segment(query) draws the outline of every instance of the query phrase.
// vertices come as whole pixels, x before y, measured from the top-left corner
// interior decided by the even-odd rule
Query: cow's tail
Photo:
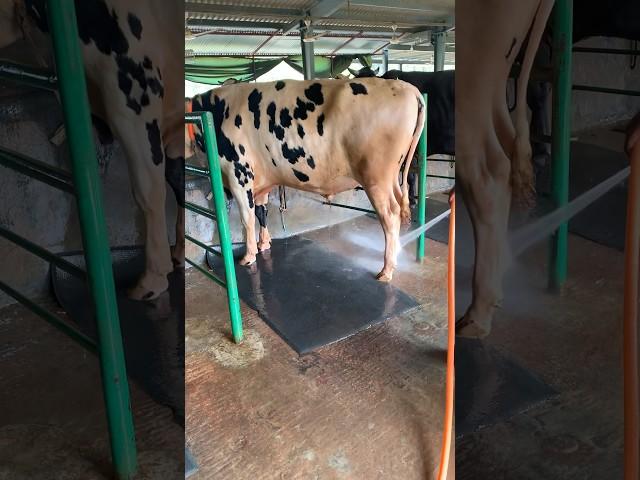
[[[520,73],[517,82],[517,95],[515,115],[515,125],[516,135],[511,168],[511,184],[514,201],[529,206],[533,203],[535,196],[534,180],[532,160],[532,152],[529,131],[529,124],[527,116],[527,104],[526,100],[527,86],[535,56],[555,0],[540,0],[529,35]]]
[[[416,125],[409,150],[406,155],[403,166],[402,198],[401,213],[402,222],[405,224],[410,224],[411,220],[408,179],[411,163],[420,139],[420,137],[425,126],[426,114],[426,106],[423,97],[420,95],[416,95],[418,106],[418,112]]]

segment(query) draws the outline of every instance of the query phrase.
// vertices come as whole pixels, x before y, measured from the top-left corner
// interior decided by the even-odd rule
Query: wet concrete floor
[[[427,240],[427,258],[422,265],[415,263],[414,244],[407,245],[393,283],[417,300],[419,306],[347,339],[300,357],[251,310],[243,303],[242,310],[245,328],[245,341],[238,346],[231,343],[225,291],[194,270],[186,273],[186,430],[187,441],[200,467],[192,479],[387,479],[433,479],[438,465],[444,408],[446,329],[446,245]],[[376,274],[382,265],[382,232],[376,219],[365,216],[345,223],[342,227],[309,232],[306,236]]]

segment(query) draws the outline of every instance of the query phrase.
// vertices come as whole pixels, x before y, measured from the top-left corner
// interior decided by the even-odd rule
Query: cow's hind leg
[[[240,265],[247,266],[252,264],[256,261],[256,257],[258,252],[255,230],[255,219],[253,215],[255,206],[253,195],[253,181],[247,178],[247,181],[242,184],[234,182],[230,189],[239,209],[240,215],[245,231],[246,252],[244,257],[239,261]]]
[[[271,238],[267,226],[268,204],[268,192],[257,197],[255,201],[255,214],[260,225],[258,247],[258,251],[262,252],[270,250],[271,244]]]
[[[383,188],[375,185],[364,188],[367,194],[378,215],[385,237],[385,245],[384,264],[383,268],[376,278],[381,281],[386,282],[391,281],[397,262],[397,257],[400,249],[399,238],[401,220],[400,216],[401,208],[394,191],[394,186],[390,186]]]
[[[509,247],[507,240],[508,221],[511,199],[511,192],[509,183],[510,161],[495,140],[488,148],[488,161],[477,154],[469,159],[465,169],[460,168],[458,175],[474,231],[475,241],[475,264],[473,276],[473,296],[471,305],[456,326],[456,334],[464,337],[481,338],[485,337],[490,333],[493,314],[502,301],[502,279],[510,258]]]
[[[175,233],[175,244],[171,250],[171,255],[173,263],[176,268],[184,268],[185,246],[185,194],[184,190],[185,180],[185,162],[184,157],[180,156],[173,158],[169,155],[173,153],[171,149],[167,149],[165,172],[165,179],[172,189],[176,198],[177,205],[177,209]]]

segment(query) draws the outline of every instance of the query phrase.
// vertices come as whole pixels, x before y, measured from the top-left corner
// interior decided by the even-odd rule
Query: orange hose
[[[623,348],[624,398],[624,480],[639,480],[640,472],[638,457],[638,448],[640,444],[639,425],[640,416],[639,411],[638,350],[638,276],[640,249],[640,145],[636,145],[630,153],[631,169],[628,195],[625,252],[624,301]]]
[[[449,222],[449,241],[448,270],[448,338],[447,361],[446,384],[445,414],[442,445],[438,480],[446,480],[448,471],[449,462],[452,440],[454,405],[454,382],[455,378],[454,371],[455,329],[455,194],[452,189],[449,200],[451,211]]]
[[[189,123],[187,126],[189,138],[192,143],[195,143],[195,128],[193,124]],[[186,102],[186,113],[192,113],[192,101],[193,100],[189,99]]]

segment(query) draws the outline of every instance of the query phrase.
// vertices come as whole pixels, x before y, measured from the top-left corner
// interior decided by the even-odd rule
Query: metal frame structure
[[[193,112],[185,115],[185,122],[201,125],[209,168],[205,169],[192,165],[185,165],[186,172],[192,175],[209,178],[211,185],[215,211],[194,204],[190,202],[185,202],[185,208],[195,213],[206,217],[217,222],[221,253],[185,232],[185,239],[215,255],[222,256],[224,263],[226,281],[202,267],[191,259],[185,257],[185,261],[211,280],[226,289],[227,293],[232,335],[235,343],[241,343],[243,336],[242,319],[239,300],[230,230],[225,201],[221,170],[212,114],[208,112]]]
[[[597,86],[572,85],[572,53],[631,55],[639,55],[640,51],[635,49],[612,49],[606,48],[572,47],[573,19],[573,0],[556,0],[552,18],[554,35],[553,44],[553,73],[552,123],[552,198],[555,209],[567,204],[569,200],[569,175],[571,120],[571,90],[634,96],[640,96],[640,91],[609,88]],[[568,222],[564,222],[551,237],[549,253],[549,288],[553,291],[561,291],[567,279],[568,263]]]
[[[74,2],[63,0],[48,0],[47,5],[57,76],[6,64],[0,70],[2,78],[35,87],[59,91],[63,110],[71,161],[71,174],[7,149],[0,147],[0,164],[75,196],[79,215],[86,267],[85,271],[26,239],[4,228],[0,229],[1,236],[71,274],[87,280],[95,310],[97,330],[97,342],[82,333],[63,319],[46,310],[5,283],[0,281],[0,289],[88,349],[98,355],[101,369],[103,391],[109,429],[112,460],[118,479],[132,479],[137,469],[137,457],[129,391],[115,291],[95,148],[93,138],[83,62],[80,49]]]

